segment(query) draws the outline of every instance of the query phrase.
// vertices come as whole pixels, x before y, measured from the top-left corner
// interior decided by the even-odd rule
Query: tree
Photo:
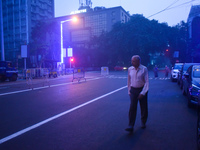
[[[60,37],[59,23],[55,21],[50,21],[48,22],[38,22],[38,24],[33,28],[32,33],[32,39],[33,39],[30,44],[30,50],[31,48],[30,54],[33,55],[37,56],[37,66],[40,67],[42,66],[42,63],[45,67],[45,62],[51,62],[49,61],[57,62],[61,61],[59,59],[60,54],[57,50],[59,46],[60,49],[60,40],[56,40],[61,38]]]
[[[158,53],[161,55],[165,54],[167,48],[168,50],[168,54],[167,56],[173,64],[175,59],[173,57],[174,51],[180,51],[181,57],[183,57],[186,49],[186,34],[187,24],[183,22],[175,27],[170,27],[165,23],[159,23],[155,20],[150,20],[146,19],[143,15],[137,14],[131,16],[130,21],[126,23],[121,23],[119,22],[113,25],[113,29],[108,33],[103,33],[100,37],[93,39],[93,44],[95,42],[96,60],[100,60],[98,65],[103,65],[114,66],[117,62],[121,62],[127,66],[130,65],[130,56],[137,54],[141,56],[143,61],[142,63],[146,65],[150,65],[150,54],[154,55]],[[185,58],[180,58],[183,60]]]

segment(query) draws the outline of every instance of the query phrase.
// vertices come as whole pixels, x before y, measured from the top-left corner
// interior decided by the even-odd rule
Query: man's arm
[[[145,66],[145,72],[144,79],[145,83],[143,89],[140,94],[144,95],[148,92],[149,88],[149,79],[148,74],[148,70]]]
[[[131,81],[130,74],[130,70],[128,68],[128,78],[127,83],[128,89],[128,93],[130,96],[130,87]]]

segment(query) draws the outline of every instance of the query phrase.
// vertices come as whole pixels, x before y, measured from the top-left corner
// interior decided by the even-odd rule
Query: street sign
[[[21,45],[21,57],[23,58],[27,58],[27,45]]]
[[[63,57],[66,57],[66,48],[63,48]]]
[[[73,49],[72,48],[69,48],[67,49],[68,53],[68,57],[73,57]]]
[[[179,56],[179,51],[174,51],[174,58],[178,58]]]

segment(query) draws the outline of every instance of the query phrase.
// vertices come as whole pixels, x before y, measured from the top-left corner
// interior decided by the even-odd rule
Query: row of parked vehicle
[[[183,95],[187,96],[187,104],[190,109],[193,106],[197,106],[198,117],[197,122],[197,144],[198,150],[200,150],[200,63],[176,63],[172,69],[171,74],[171,80],[173,81],[177,81],[177,83],[180,87]]]
[[[173,81],[177,81],[177,83],[180,87],[183,95],[187,96],[188,103],[187,103],[190,108],[193,104],[196,105],[198,104],[198,100],[200,92],[200,63],[176,63],[172,69],[171,76],[171,80]]]

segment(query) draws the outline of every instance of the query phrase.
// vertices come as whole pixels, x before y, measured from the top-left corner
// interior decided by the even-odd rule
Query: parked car
[[[197,146],[198,150],[200,150],[200,94],[198,95],[198,99],[197,112]]]
[[[8,61],[0,61],[0,79],[1,81],[5,81],[5,80],[9,79],[9,81],[16,81],[18,76],[18,71],[12,64],[12,62]]]
[[[172,67],[171,74],[171,79],[172,83],[173,81],[177,81],[179,71],[180,71],[183,65],[183,63],[175,63],[174,67]]]
[[[121,66],[115,66],[114,69],[116,71],[120,71],[127,70],[127,67]]]
[[[58,75],[56,70],[49,70],[49,77],[54,77],[55,79]]]
[[[182,81],[184,77],[184,75],[189,67],[192,65],[198,64],[197,65],[200,63],[184,63],[181,69],[178,73],[178,75],[177,82],[181,89],[182,89],[183,85],[183,82]]]
[[[198,65],[191,65],[188,69],[186,73],[184,75],[185,78],[183,80],[183,86],[182,93],[187,96],[188,102],[188,107],[191,107],[193,103],[194,104],[198,104],[198,96],[200,93],[200,64]]]

